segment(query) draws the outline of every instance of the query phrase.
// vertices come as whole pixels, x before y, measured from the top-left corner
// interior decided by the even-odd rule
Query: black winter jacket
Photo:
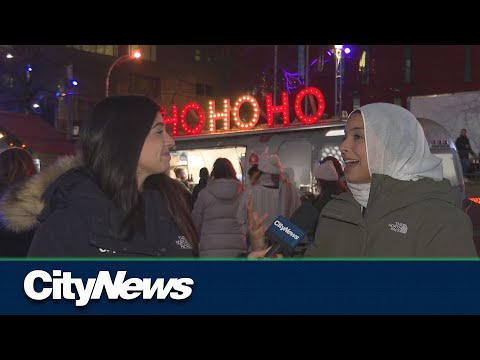
[[[55,166],[43,171],[14,192],[8,193],[0,207],[0,212],[5,220],[8,228],[17,232],[35,229],[35,234],[28,253],[29,257],[96,257],[100,256],[155,257],[193,257],[193,249],[176,225],[167,209],[163,195],[158,191],[145,189],[142,194],[145,207],[145,234],[136,233],[130,236],[122,225],[123,216],[113,203],[79,165],[78,159],[68,157],[63,159]]]

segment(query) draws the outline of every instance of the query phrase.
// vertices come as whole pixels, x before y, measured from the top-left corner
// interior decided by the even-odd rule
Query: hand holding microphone
[[[282,216],[278,216],[267,230],[266,234],[268,238],[273,244],[272,246],[265,255],[265,257],[271,257],[285,250],[288,252],[286,253],[292,252],[295,247],[304,239],[306,235],[304,231],[299,227],[284,217]]]
[[[289,220],[282,216],[277,217],[265,232],[264,227],[262,223],[266,216],[259,217],[253,208],[251,201],[248,205],[249,220],[253,222],[248,226],[256,229],[256,236],[255,240],[256,246],[253,250],[263,249],[265,246],[265,236],[273,245],[267,250],[253,251],[249,257],[272,257],[280,252],[292,253],[295,248],[304,240],[308,240],[313,239],[318,221],[319,215],[319,211],[311,204],[307,202],[303,204],[294,212]],[[257,221],[261,219],[261,223]]]

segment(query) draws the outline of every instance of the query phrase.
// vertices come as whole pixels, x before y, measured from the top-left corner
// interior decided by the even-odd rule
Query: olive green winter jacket
[[[315,236],[315,241],[305,253],[305,257],[402,257],[406,258],[423,257],[477,257],[472,234],[472,225],[468,216],[454,205],[454,199],[449,180],[437,181],[426,178],[416,181],[400,181],[385,175],[373,174],[371,188],[366,211],[362,214],[361,207],[355,200],[351,193],[344,193],[334,197],[324,208],[320,216]]]

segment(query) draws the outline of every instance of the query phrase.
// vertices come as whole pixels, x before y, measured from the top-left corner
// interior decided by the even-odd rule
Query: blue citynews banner
[[[480,314],[480,261],[424,260],[286,260],[118,260],[5,260],[0,261],[0,314],[66,314],[90,314],[225,315],[392,314]]]

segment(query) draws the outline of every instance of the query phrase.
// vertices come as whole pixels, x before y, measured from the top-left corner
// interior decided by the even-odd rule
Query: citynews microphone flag
[[[350,314],[480,314],[480,260],[435,260],[287,259],[236,259],[230,260],[178,259],[126,260],[116,258],[112,260],[17,260],[5,259],[0,261],[0,314],[30,315],[35,314],[101,314],[216,315],[301,315]]]

